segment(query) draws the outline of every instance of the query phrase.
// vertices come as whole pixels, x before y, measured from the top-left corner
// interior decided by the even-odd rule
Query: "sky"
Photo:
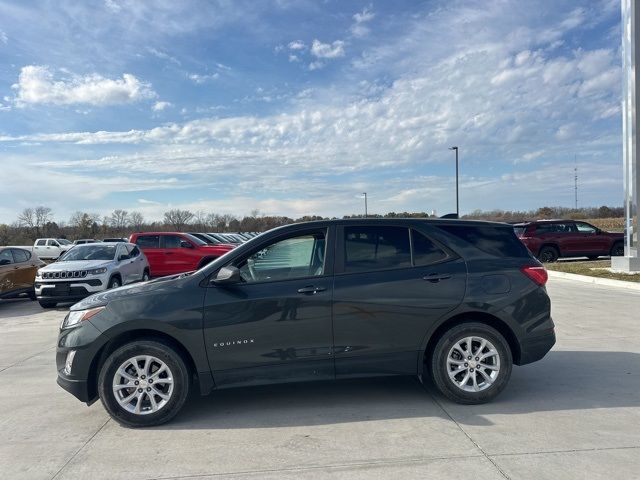
[[[175,208],[243,216],[255,210],[267,215],[309,215],[338,216],[364,212],[363,192],[367,192],[369,212],[434,211],[440,215],[455,211],[455,157],[449,146],[460,147],[460,213],[480,209],[524,210],[546,206],[574,206],[574,169],[577,165],[579,206],[622,205],[621,38],[619,0],[556,1],[552,0],[341,1],[337,0],[81,1],[0,1],[0,222],[12,223],[23,208],[40,205],[51,206],[56,219],[67,220],[77,209],[107,215],[116,208],[140,212],[149,220],[161,219],[164,211]]]

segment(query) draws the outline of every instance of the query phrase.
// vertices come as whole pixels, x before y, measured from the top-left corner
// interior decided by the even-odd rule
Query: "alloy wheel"
[[[467,392],[480,392],[489,388],[496,380],[500,372],[500,356],[495,346],[487,339],[477,336],[468,336],[455,343],[450,350],[447,357],[447,372],[450,380],[460,389]]]
[[[143,415],[154,413],[161,409],[168,403],[172,396],[174,388],[174,382],[172,372],[164,362],[156,357],[147,355],[143,355],[130,358],[121,364],[114,374],[112,389],[114,396],[121,407],[132,414]]]

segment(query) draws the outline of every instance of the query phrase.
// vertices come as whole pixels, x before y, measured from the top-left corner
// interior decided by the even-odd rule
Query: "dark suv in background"
[[[485,222],[405,219],[383,220],[360,219],[300,223],[278,228],[254,238],[195,272],[165,278],[92,296],[74,305],[60,327],[57,352],[58,383],[87,404],[99,397],[112,418],[127,426],[149,426],[166,422],[182,408],[194,381],[200,394],[227,387],[382,375],[429,375],[438,389],[451,400],[467,405],[490,401],[506,387],[513,365],[523,365],[541,359],[555,343],[554,325],[550,315],[550,301],[545,288],[547,272],[517,238],[511,225]]]
[[[623,233],[606,232],[584,221],[566,220],[540,220],[513,224],[516,234],[532,253],[542,262],[553,262],[562,257],[587,257],[594,260],[600,256],[619,256],[624,255],[624,237]]]

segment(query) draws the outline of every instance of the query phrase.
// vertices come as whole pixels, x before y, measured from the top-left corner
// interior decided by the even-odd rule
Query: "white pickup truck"
[[[37,253],[38,257],[46,259],[57,259],[62,254],[74,246],[73,243],[68,240],[59,238],[40,238],[35,241],[33,248],[33,252]]]

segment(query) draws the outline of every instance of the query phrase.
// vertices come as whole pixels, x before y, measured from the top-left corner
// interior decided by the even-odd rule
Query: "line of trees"
[[[68,221],[54,220],[54,214],[51,208],[44,206],[37,206],[24,209],[12,224],[0,224],[0,245],[31,245],[36,238],[45,237],[67,238],[72,240],[82,238],[127,237],[130,233],[140,231],[258,232],[264,231],[290,223],[325,219],[320,216],[306,216],[294,219],[286,216],[271,216],[263,215],[256,209],[245,217],[201,211],[194,212],[183,209],[172,209],[165,212],[161,221],[147,221],[140,212],[117,209],[105,216],[95,213],[77,211],[72,214]],[[622,217],[624,213],[621,207],[602,206],[590,208],[573,209],[562,207],[545,207],[529,211],[512,211],[502,210],[484,211],[478,210],[463,216],[463,218],[510,222],[525,220],[552,218],[593,219]],[[429,214],[425,212],[391,212],[384,214],[370,214],[368,218],[429,218]],[[361,218],[365,215],[345,215],[343,218]]]

